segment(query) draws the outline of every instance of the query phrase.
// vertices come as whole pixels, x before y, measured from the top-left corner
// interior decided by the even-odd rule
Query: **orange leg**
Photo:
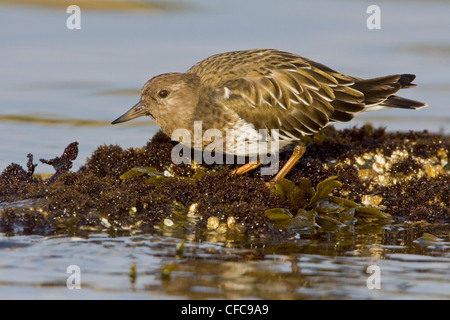
[[[261,165],[261,162],[259,161],[254,161],[243,165],[240,167],[232,171],[232,174],[238,175],[242,175],[250,171],[255,169]]]
[[[295,147],[291,156],[285,164],[278,172],[274,178],[267,184],[270,187],[274,186],[280,179],[284,178],[300,159],[306,151],[306,147],[303,143],[299,141]]]

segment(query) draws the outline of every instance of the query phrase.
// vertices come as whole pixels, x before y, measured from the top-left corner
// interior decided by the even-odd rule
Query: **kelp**
[[[311,195],[311,182],[306,181],[304,177],[299,186],[291,181],[282,178],[274,187],[274,193],[291,205],[291,209],[279,208],[270,209],[265,211],[265,215],[273,222],[274,227],[280,230],[287,230],[299,232],[305,234],[316,234],[316,229],[333,230],[355,225],[358,221],[371,222],[386,223],[391,221],[391,215],[383,212],[375,208],[365,207],[346,199],[329,195],[336,189],[342,187],[342,183],[336,180],[337,176],[333,176],[322,181],[318,184],[315,191],[308,202],[306,195]]]
[[[156,168],[150,167],[137,167],[131,169],[127,171],[119,177],[122,181],[124,181],[132,177],[137,177],[145,175],[147,177],[146,181],[147,183],[151,183],[156,185],[160,185],[161,182],[167,179],[167,178],[163,173],[159,172]]]

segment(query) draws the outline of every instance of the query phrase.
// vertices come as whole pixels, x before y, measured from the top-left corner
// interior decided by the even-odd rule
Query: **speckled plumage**
[[[193,131],[193,121],[202,121],[202,130],[217,129],[225,135],[225,130],[234,129],[240,130],[242,140],[246,134],[252,139],[260,137],[258,129],[279,129],[280,146],[297,141],[303,136],[313,134],[330,123],[350,121],[356,114],[376,109],[393,107],[409,109],[416,109],[427,105],[421,102],[394,96],[400,89],[415,86],[412,82],[416,76],[411,74],[398,74],[370,79],[363,79],[343,74],[321,64],[292,53],[269,49],[255,49],[230,52],[214,55],[194,65],[185,73],[170,73],[157,76],[148,81],[143,88],[141,100],[138,104],[112,123],[117,123],[130,120],[143,115],[150,115],[159,124],[164,132],[170,136],[175,129],[183,128]],[[237,143],[231,153],[239,155],[250,154],[240,148],[241,144]]]

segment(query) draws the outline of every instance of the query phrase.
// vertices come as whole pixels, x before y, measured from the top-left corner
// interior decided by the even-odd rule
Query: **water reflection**
[[[413,242],[421,237],[412,231],[404,233],[398,229],[377,235],[362,235],[349,239],[331,242],[326,239],[307,239],[275,244],[259,240],[249,246],[231,242],[186,242],[181,256],[176,249],[181,239],[146,234],[112,238],[104,234],[91,234],[84,238],[25,236],[8,237],[0,236],[0,255],[9,257],[0,261],[0,296],[11,298],[8,294],[13,287],[17,297],[24,297],[30,288],[34,288],[34,298],[46,298],[57,292],[59,299],[75,295],[65,288],[67,266],[73,264],[79,265],[83,273],[82,288],[84,298],[160,298],[169,297],[199,299],[219,298],[232,299],[256,298],[261,299],[404,299],[427,298],[448,299],[450,291],[449,267],[450,263],[450,240],[447,233],[439,228],[433,232],[444,236],[438,245]],[[367,267],[371,265],[378,265],[382,271],[382,289],[370,290],[367,286]],[[163,276],[164,269],[170,270]]]

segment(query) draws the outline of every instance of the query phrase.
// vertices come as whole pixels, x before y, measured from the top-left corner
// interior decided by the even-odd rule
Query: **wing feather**
[[[239,116],[239,118],[251,124],[257,129],[278,129],[282,138],[293,140],[318,131],[329,123],[336,121],[349,121],[368,105],[375,105],[385,101],[402,87],[410,86],[410,82],[414,79],[413,75],[395,75],[365,80],[344,75],[324,65],[297,55],[276,50],[256,49],[252,50],[230,52],[209,57],[193,66],[187,73],[194,73],[199,76],[204,90],[214,90],[216,101]]]
[[[228,73],[231,77],[226,79],[219,87],[225,87],[233,93],[221,99],[220,103],[237,114],[244,120],[253,124],[256,129],[268,128],[280,130],[280,135],[286,139],[297,139],[306,134],[311,134],[318,131],[330,122],[331,117],[335,110],[332,103],[336,99],[335,92],[336,88],[345,88],[338,94],[353,102],[359,96],[350,89],[340,85],[340,79],[331,74],[312,66],[309,62],[296,55],[276,51],[272,51],[271,54],[265,53],[261,55],[261,63],[254,63],[253,68],[249,65],[241,67],[246,71],[237,78],[238,73]]]

